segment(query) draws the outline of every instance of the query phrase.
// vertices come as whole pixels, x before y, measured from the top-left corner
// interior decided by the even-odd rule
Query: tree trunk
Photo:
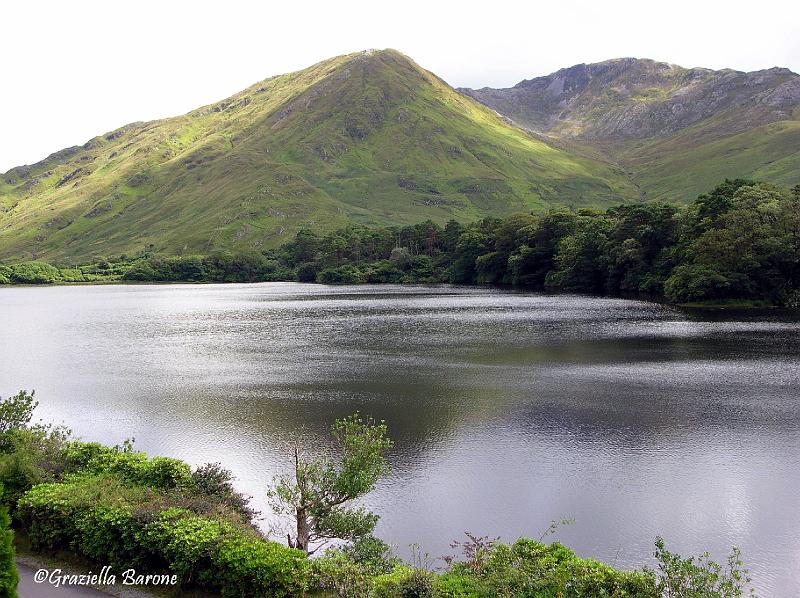
[[[294,547],[307,553],[308,553],[311,530],[311,526],[304,508],[298,507],[296,510],[296,521],[297,523],[295,545]]]

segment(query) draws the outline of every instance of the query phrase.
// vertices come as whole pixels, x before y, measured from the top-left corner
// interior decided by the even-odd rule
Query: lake
[[[140,450],[183,458],[194,464],[220,460],[238,476],[237,484],[267,514],[263,494],[274,473],[288,467],[287,448],[298,437],[312,453],[323,444],[331,420],[358,410],[386,420],[396,444],[390,455],[393,472],[365,502],[382,517],[377,533],[406,555],[412,542],[435,558],[452,552],[448,545],[465,531],[512,540],[520,535],[539,538],[552,519],[575,518],[548,538],[619,567],[636,568],[650,562],[655,535],[664,536],[669,549],[689,554],[708,550],[721,561],[732,545],[740,546],[761,596],[800,596],[800,315],[780,312],[721,312],[679,309],[654,303],[567,295],[540,295],[455,287],[346,286],[269,283],[247,285],[142,285],[0,288],[0,396],[35,387],[42,420],[66,423],[81,438],[115,444],[133,436]]]

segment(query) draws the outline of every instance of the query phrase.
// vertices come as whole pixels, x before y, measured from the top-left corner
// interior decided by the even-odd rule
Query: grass
[[[670,201],[688,201],[708,188],[707,181],[746,176],[751,178],[789,186],[800,182],[800,121],[782,121],[761,126],[736,134],[697,143],[695,139],[702,124],[665,140],[657,142],[631,152],[626,158],[626,164],[637,173],[637,180],[648,190],[647,199]]]

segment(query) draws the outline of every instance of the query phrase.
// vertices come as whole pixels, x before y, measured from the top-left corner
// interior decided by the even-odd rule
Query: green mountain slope
[[[800,123],[800,76],[786,69],[777,68],[748,73],[730,70],[689,69],[656,61],[625,58],[594,64],[577,65],[546,76],[524,81],[509,89],[461,90],[466,94],[505,115],[520,125],[565,143],[592,147],[626,170],[648,199],[689,200],[726,177],[756,177],[783,184],[800,183],[800,159],[798,138]]]
[[[515,127],[493,111],[460,94],[398,52],[389,50],[365,52],[334,58],[298,72],[267,79],[223,101],[179,117],[144,123],[135,123],[89,141],[83,146],[62,150],[35,165],[15,168],[0,176],[0,259],[85,259],[97,254],[110,255],[150,250],[172,253],[205,253],[222,248],[256,249],[283,243],[302,225],[331,230],[351,221],[374,224],[412,223],[428,218],[441,222],[451,218],[468,219],[523,210],[543,210],[552,205],[607,205],[638,197],[636,188],[620,169],[590,153],[567,151]]]

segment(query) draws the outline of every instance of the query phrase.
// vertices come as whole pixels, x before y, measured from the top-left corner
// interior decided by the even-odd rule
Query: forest
[[[91,265],[67,268],[35,261],[0,267],[0,283],[26,284],[114,280],[216,282],[295,281],[334,284],[383,283],[446,283],[472,285],[500,285],[529,290],[653,298],[681,304],[722,304],[800,307],[800,185],[790,189],[743,179],[727,180],[686,206],[657,203],[624,204],[601,211],[590,209],[556,209],[543,214],[522,213],[465,224],[452,220],[443,226],[430,221],[403,227],[374,227],[354,225],[329,233],[301,229],[291,241],[269,251],[242,253],[220,252],[204,255],[169,256],[154,254],[95,259]]]

